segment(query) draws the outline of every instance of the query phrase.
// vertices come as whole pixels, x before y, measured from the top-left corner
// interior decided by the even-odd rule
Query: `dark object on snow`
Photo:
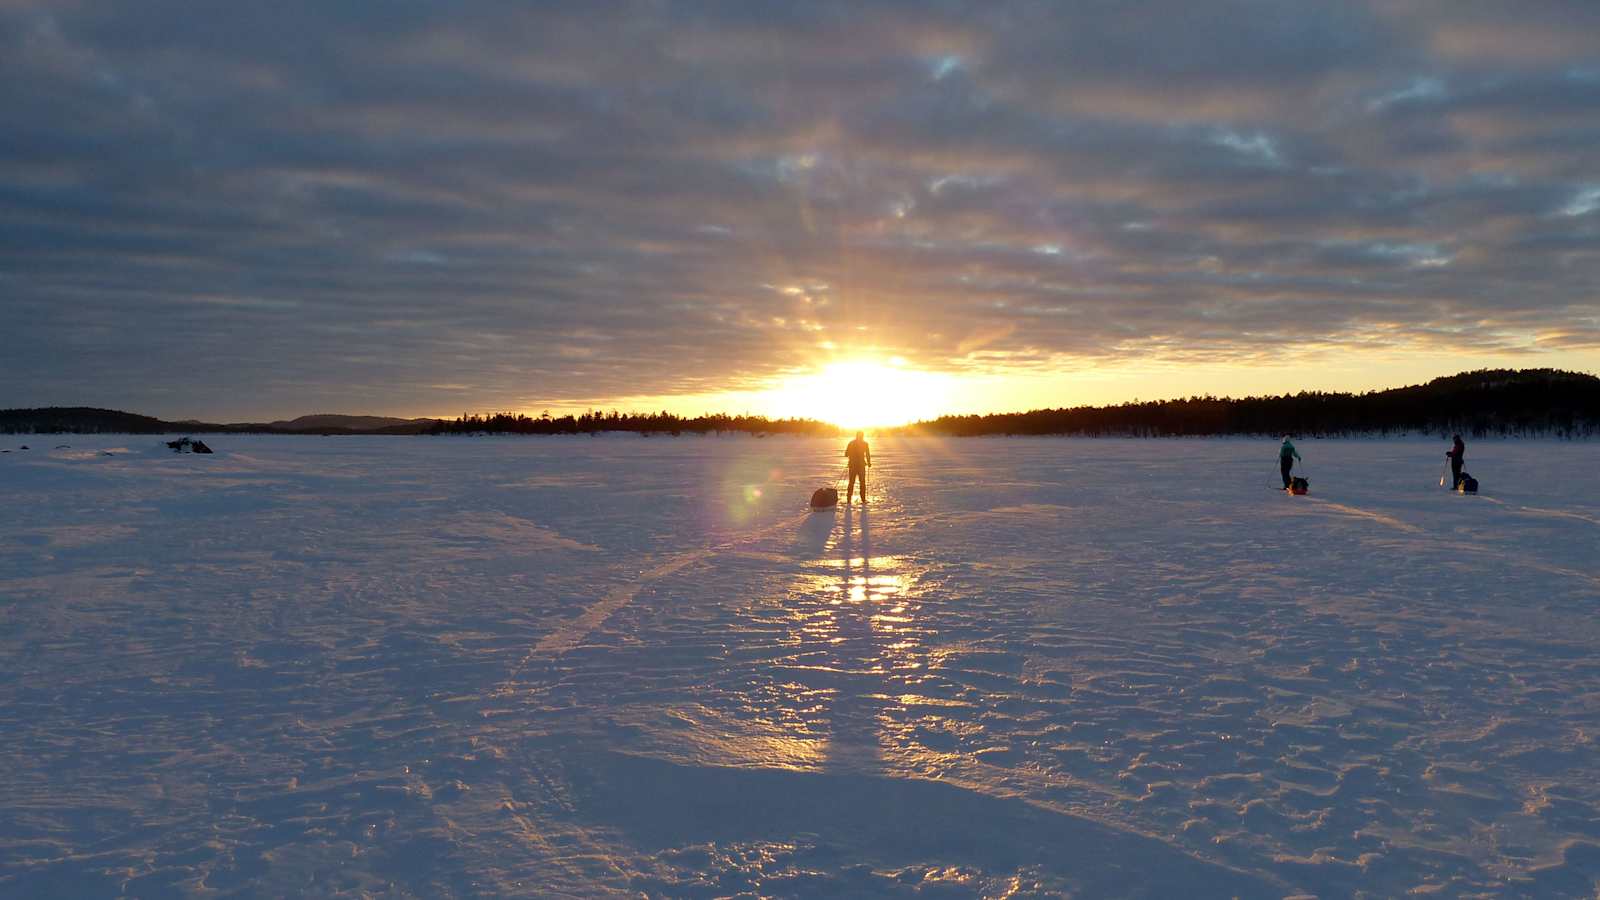
[[[1308,479],[1296,476],[1291,479],[1290,485],[1286,490],[1295,495],[1304,495],[1308,493],[1309,487]]]
[[[57,445],[54,449],[70,449],[70,445],[63,444],[61,445]]]
[[[1456,489],[1463,494],[1477,494],[1479,486],[1478,480],[1473,477],[1469,474],[1462,472],[1460,478],[1457,483]]]
[[[205,443],[188,437],[184,437],[178,440],[166,442],[166,446],[179,453],[190,452],[208,454],[215,453]]]
[[[838,501],[838,490],[833,487],[823,487],[816,490],[811,497],[810,504],[813,509],[822,509],[836,506]]]
[[[30,449],[31,448],[27,445],[23,445],[18,449],[25,451]]]

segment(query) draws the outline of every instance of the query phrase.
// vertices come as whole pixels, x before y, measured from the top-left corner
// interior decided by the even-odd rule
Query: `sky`
[[[324,412],[418,415],[608,408],[821,415],[839,398],[901,413],[996,411],[1181,396],[1375,389],[1488,366],[1600,370],[1600,8],[1593,0],[1001,2],[346,2],[0,2],[0,406],[88,405],[234,421]]]

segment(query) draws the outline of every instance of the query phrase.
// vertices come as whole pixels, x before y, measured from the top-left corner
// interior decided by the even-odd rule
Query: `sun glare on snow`
[[[803,417],[829,422],[848,428],[901,425],[942,415],[949,392],[950,377],[898,365],[867,361],[835,362],[820,371],[789,377],[770,393],[770,415],[777,417]]]

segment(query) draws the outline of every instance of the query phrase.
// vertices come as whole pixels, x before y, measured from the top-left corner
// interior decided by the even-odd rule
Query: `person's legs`
[[[1452,456],[1451,462],[1452,478],[1452,487],[1459,486],[1462,479],[1463,460]]]
[[[849,476],[846,493],[846,502],[849,503],[855,486],[857,476],[857,472],[852,468],[849,472]]]
[[[861,500],[864,504],[866,501],[866,474],[864,469],[859,473],[860,481],[860,494]]]
[[[1284,488],[1287,489],[1291,483],[1291,471],[1293,462],[1291,458],[1282,458],[1280,464],[1281,474]]]

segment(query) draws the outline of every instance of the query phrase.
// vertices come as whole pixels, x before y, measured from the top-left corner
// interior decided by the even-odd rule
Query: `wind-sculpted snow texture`
[[[1276,492],[1276,441],[876,440],[870,504],[809,513],[805,498],[842,468],[841,442],[791,438],[334,438],[218,437],[214,457],[174,456],[148,438],[75,437],[72,448],[0,454],[0,896],[322,895],[989,896],[1402,896],[1594,896],[1600,863],[1600,445],[1475,442],[1466,457],[1484,492],[1472,498],[1438,488],[1444,445],[1435,441],[1301,441],[1311,495]]]

